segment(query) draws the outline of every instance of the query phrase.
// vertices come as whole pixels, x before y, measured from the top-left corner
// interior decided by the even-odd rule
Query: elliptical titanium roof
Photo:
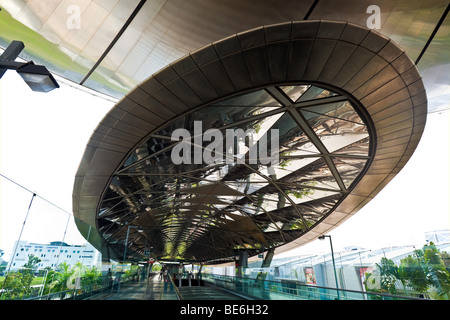
[[[105,117],[91,137],[76,176],[73,196],[75,217],[98,229],[97,241],[91,241],[100,249],[108,247],[120,255],[129,224],[142,229],[130,229],[131,251],[139,256],[147,246],[153,246],[155,255],[160,258],[196,261],[222,261],[230,258],[230,249],[247,248],[253,255],[263,248],[277,247],[278,252],[302,245],[333,229],[370,201],[404,166],[416,148],[425,126],[427,107],[425,90],[415,65],[393,41],[371,30],[347,22],[323,21],[290,22],[262,27],[236,34],[191,53],[171,64],[143,82],[118,103]],[[184,217],[170,228],[172,215],[166,215],[163,223],[144,225],[145,217],[153,218],[144,208],[135,212],[136,190],[129,192],[124,188],[120,203],[130,206],[122,212],[127,218],[105,221],[101,216],[103,207],[110,194],[115,179],[121,178],[123,166],[139,146],[175,119],[234,96],[239,98],[262,89],[289,114],[289,120],[294,122],[318,149],[318,161],[323,160],[335,179],[340,177],[334,155],[324,145],[313,124],[298,107],[283,88],[324,88],[332,95],[322,99],[342,99],[352,114],[356,114],[360,120],[346,123],[357,124],[365,130],[365,155],[357,154],[351,159],[359,159],[357,174],[350,184],[338,183],[335,190],[322,186],[315,189],[334,193],[338,199],[313,220],[290,221],[290,231],[286,233],[276,220],[271,225],[283,240],[273,241],[256,221],[257,217],[243,214],[235,215],[231,212],[220,216],[221,227],[216,222],[200,226],[203,244],[218,250],[205,250],[204,246],[187,248],[198,241],[187,242],[181,235],[197,225]],[[244,228],[236,241],[236,232],[224,228],[225,219]],[[170,239],[171,246],[153,242],[156,233],[172,230],[160,238]],[[299,106],[311,109],[312,114],[325,116],[309,104]],[[292,203],[293,197],[285,197],[294,208],[302,205]],[[133,175],[136,180],[143,171],[137,170]],[[221,233],[233,234],[231,241]],[[296,215],[298,220],[308,215]],[[211,187],[210,195],[217,196]],[[338,116],[333,119],[345,121]],[[189,238],[198,240],[201,236]]]

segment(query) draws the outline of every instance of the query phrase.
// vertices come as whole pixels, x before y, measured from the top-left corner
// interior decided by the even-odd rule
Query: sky
[[[68,244],[84,244],[85,240],[79,234],[71,218],[73,185],[75,176],[86,145],[96,126],[113,106],[114,102],[59,82],[62,87],[47,93],[33,93],[15,72],[9,70],[0,81],[0,175],[0,248],[6,252],[5,257],[13,249],[16,238],[40,244],[64,239]],[[400,173],[370,202],[354,216],[329,233],[336,251],[352,246],[374,249],[400,245],[414,245],[422,246],[425,242],[424,233],[433,230],[450,229],[450,175],[449,171],[450,129],[450,101],[446,111],[429,114],[424,134],[413,156]],[[318,240],[289,252],[290,256],[329,251],[329,242]],[[28,210],[33,192],[37,194]]]
[[[84,240],[78,233],[70,216],[72,211],[72,194],[74,179],[86,145],[95,128],[114,103],[67,85],[60,81],[61,87],[48,93],[32,92],[16,72],[8,71],[0,81],[0,175],[0,212],[0,248],[7,252],[14,246],[14,241],[19,238],[33,193],[29,193],[3,177],[6,177],[40,196],[34,199],[20,239],[41,244],[62,240],[69,219],[69,231],[65,238],[68,244],[84,244]],[[42,198],[53,204],[46,203]]]

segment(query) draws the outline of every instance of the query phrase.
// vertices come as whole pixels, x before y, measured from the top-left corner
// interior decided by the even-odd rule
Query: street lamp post
[[[335,261],[333,247],[331,237],[330,235],[322,235],[317,238],[320,240],[324,240],[326,236],[327,237],[328,237],[330,241],[331,252],[332,256],[332,261],[334,270],[335,280],[337,292],[338,301],[340,298],[339,289],[337,275]]]
[[[125,246],[123,259],[123,263],[125,263],[126,259],[127,251],[128,242],[130,229],[133,228],[133,229],[137,229],[140,227],[136,226],[133,226],[129,225],[127,229],[127,233],[125,242]]]
[[[124,253],[123,257],[122,266],[122,271],[123,269],[125,264],[127,253],[128,242],[130,229],[133,228],[140,228],[137,226],[133,226],[129,225],[127,229],[127,233],[125,243]],[[119,280],[118,287],[118,294],[120,291],[120,282]]]
[[[42,92],[48,92],[56,88],[59,88],[59,85],[52,75],[45,66],[39,65],[35,65],[32,61],[26,62],[16,62],[15,60],[24,48],[23,42],[14,40],[0,56],[0,79],[8,69],[16,70],[16,71],[33,91]]]

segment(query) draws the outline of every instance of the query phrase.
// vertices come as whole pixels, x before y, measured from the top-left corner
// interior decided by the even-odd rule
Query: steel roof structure
[[[211,262],[231,261],[236,250],[245,250],[251,255],[273,248],[280,252],[300,246],[335,228],[369,202],[405,165],[419,143],[426,121],[427,112],[439,111],[449,92],[439,91],[450,84],[448,73],[449,59],[444,50],[449,49],[448,1],[343,1],[338,4],[332,1],[166,1],[57,1],[44,4],[38,1],[1,1],[1,13],[31,29],[50,52],[38,48],[28,51],[23,58],[42,59],[53,73],[118,100],[95,130],[87,146],[75,180],[73,196],[73,213],[80,220],[79,229],[106,257],[121,258],[126,238],[130,259],[141,259],[150,245],[155,258],[180,261]],[[225,146],[227,130],[251,130],[258,143],[269,141],[277,129],[279,160],[273,167],[261,161],[252,162],[251,148],[230,156],[226,150],[212,161],[175,164],[172,155],[184,145],[171,137],[176,128],[203,137],[189,145],[194,160],[196,146],[203,156],[211,154],[212,139],[205,139],[205,134],[221,132]],[[2,37],[2,47],[9,38]],[[203,125],[196,133],[196,123]]]

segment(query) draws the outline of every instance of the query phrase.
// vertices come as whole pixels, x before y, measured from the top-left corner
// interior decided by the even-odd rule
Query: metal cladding
[[[427,111],[427,98],[420,74],[405,52],[390,39],[372,30],[346,22],[318,20],[291,22],[265,26],[236,34],[208,45],[172,63],[140,84],[116,104],[97,127],[87,146],[76,176],[73,197],[75,217],[96,228],[96,240],[90,241],[99,249],[120,257],[128,227],[131,226],[129,252],[137,258],[150,246],[158,259],[219,262],[232,259],[234,250],[245,249],[252,255],[269,248],[275,248],[280,252],[300,246],[335,228],[369,202],[406,164],[418,144],[425,126]],[[191,129],[195,119],[206,121],[202,131],[212,128],[242,128],[249,123],[260,126],[262,121],[277,116],[272,125],[280,129],[280,153],[285,161],[302,160],[306,161],[280,178],[272,178],[265,166],[235,165],[219,174],[225,165],[209,166],[171,166],[168,161],[155,163],[171,150],[170,131],[179,128]],[[251,193],[244,183],[255,173],[261,180],[253,181]],[[207,179],[214,171],[221,177],[215,180]],[[221,115],[220,126],[209,120]],[[354,137],[343,143],[342,137]]]

